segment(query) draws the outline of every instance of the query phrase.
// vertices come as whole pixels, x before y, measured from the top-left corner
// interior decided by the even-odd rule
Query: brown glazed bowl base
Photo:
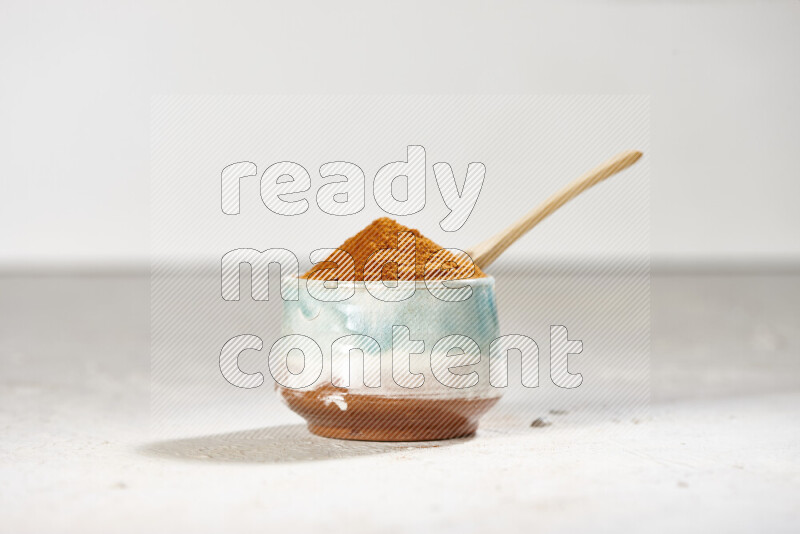
[[[348,394],[346,389],[325,386],[311,391],[302,391],[278,387],[278,392],[291,409],[306,419],[310,431],[317,435],[330,438],[370,441],[421,441],[451,439],[473,435],[477,429],[480,417],[495,405],[500,398],[451,399],[432,399]],[[335,395],[347,408],[343,409],[330,399],[330,395]]]
[[[473,425],[449,428],[448,433],[438,429],[422,428],[405,428],[396,430],[377,428],[355,428],[322,426],[309,423],[308,428],[310,432],[321,437],[350,440],[394,442],[430,441],[460,438],[474,435],[477,429],[477,424]]]

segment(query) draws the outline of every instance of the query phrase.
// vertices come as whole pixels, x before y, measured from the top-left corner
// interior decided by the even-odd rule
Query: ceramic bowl
[[[332,283],[318,280],[301,280],[298,300],[284,302],[281,338],[271,352],[270,365],[280,397],[291,409],[305,418],[312,433],[333,438],[382,441],[408,441],[452,438],[471,435],[476,431],[479,418],[497,402],[501,392],[489,384],[489,346],[499,335],[493,277],[448,282],[471,295],[466,300],[448,301],[424,282],[399,282],[414,287],[410,297],[399,301],[381,300],[382,295],[357,281],[350,297],[340,301],[322,301],[319,297]]]

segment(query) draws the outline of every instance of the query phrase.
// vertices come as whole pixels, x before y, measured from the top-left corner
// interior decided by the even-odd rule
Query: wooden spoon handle
[[[484,241],[467,251],[476,265],[482,269],[488,266],[513,243],[552,213],[587,189],[623,170],[637,162],[641,158],[642,152],[631,150],[618,154],[575,180],[553,195],[533,210],[504,230]]]

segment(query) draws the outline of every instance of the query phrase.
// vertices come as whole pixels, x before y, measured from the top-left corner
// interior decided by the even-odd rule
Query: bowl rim
[[[495,286],[495,278],[492,276],[483,276],[485,277],[462,279],[448,280],[434,279],[429,282],[455,282],[465,284],[469,286]],[[330,281],[323,280],[298,277],[292,277],[301,282],[313,285],[320,285]],[[416,288],[420,288],[427,289],[427,284],[425,280],[401,281],[404,283],[409,283],[414,282]],[[355,282],[355,290],[366,290],[365,281],[349,281],[345,280],[342,282]]]

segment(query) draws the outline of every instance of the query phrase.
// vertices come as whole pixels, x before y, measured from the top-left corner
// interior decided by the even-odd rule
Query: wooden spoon
[[[618,154],[575,180],[550,197],[536,208],[510,226],[488,239],[466,251],[478,267],[482,269],[486,268],[512,244],[548,216],[587,189],[631,166],[641,158],[642,152],[631,150]]]

